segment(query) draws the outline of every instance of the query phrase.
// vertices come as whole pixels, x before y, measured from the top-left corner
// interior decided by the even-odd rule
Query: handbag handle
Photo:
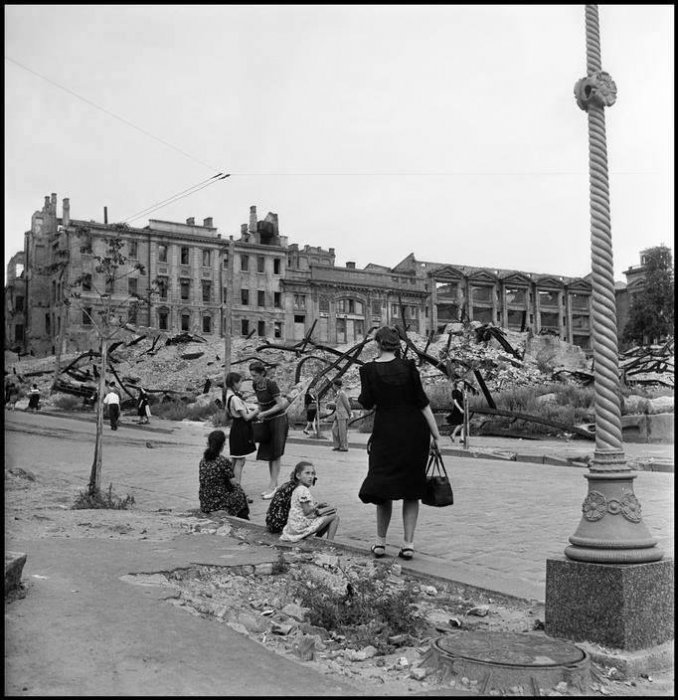
[[[441,454],[436,445],[430,449],[429,459],[427,464],[426,473],[427,476],[439,475],[447,477],[447,472],[443,462]]]

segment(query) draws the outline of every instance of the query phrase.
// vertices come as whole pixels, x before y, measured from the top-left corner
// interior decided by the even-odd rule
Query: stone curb
[[[19,587],[21,582],[22,571],[28,556],[24,553],[7,551],[5,553],[5,596],[11,591]]]

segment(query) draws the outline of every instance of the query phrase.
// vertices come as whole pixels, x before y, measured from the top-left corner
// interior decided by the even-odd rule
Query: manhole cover
[[[460,632],[435,639],[423,660],[425,665],[442,671],[444,676],[465,678],[480,682],[479,691],[483,693],[493,690],[502,692],[519,689],[524,693],[538,695],[543,691],[564,683],[583,692],[587,691],[590,677],[590,664],[588,654],[572,643],[539,635],[497,632]]]

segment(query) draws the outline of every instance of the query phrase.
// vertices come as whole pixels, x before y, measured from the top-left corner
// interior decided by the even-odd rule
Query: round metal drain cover
[[[444,678],[466,678],[470,681],[477,681],[481,694],[492,690],[504,692],[518,689],[520,693],[536,695],[564,683],[582,692],[587,692],[590,679],[590,661],[586,652],[569,642],[540,635],[502,632],[460,632],[435,639],[423,659],[424,665],[441,671]]]

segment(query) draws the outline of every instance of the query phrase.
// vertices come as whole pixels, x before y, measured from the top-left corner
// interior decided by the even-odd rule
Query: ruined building
[[[95,346],[90,317],[100,302],[103,280],[96,270],[93,256],[104,253],[109,239],[119,237],[129,263],[140,262],[146,267],[146,275],[134,272],[104,291],[119,303],[138,295],[145,303],[128,305],[122,321],[134,326],[138,332],[175,334],[184,331],[203,336],[224,334],[226,310],[230,311],[233,336],[255,335],[276,342],[299,341],[315,322],[313,339],[331,344],[356,343],[372,327],[387,323],[400,323],[402,311],[410,330],[421,334],[442,332],[447,324],[464,318],[537,333],[552,333],[584,348],[590,348],[590,282],[585,279],[419,261],[411,254],[393,268],[371,263],[361,270],[353,263],[335,266],[335,250],[291,243],[280,232],[277,214],[270,213],[260,221],[253,205],[238,237],[222,237],[210,217],[197,224],[192,217],[181,223],[151,219],[144,228],[71,219],[69,199],[63,199],[61,216],[57,216],[57,196],[53,193],[32,216],[31,229],[25,233],[24,251],[10,258],[5,297],[5,347],[39,355],[53,354],[59,343],[62,351],[85,351]],[[77,303],[66,304],[73,282],[84,274]]]

